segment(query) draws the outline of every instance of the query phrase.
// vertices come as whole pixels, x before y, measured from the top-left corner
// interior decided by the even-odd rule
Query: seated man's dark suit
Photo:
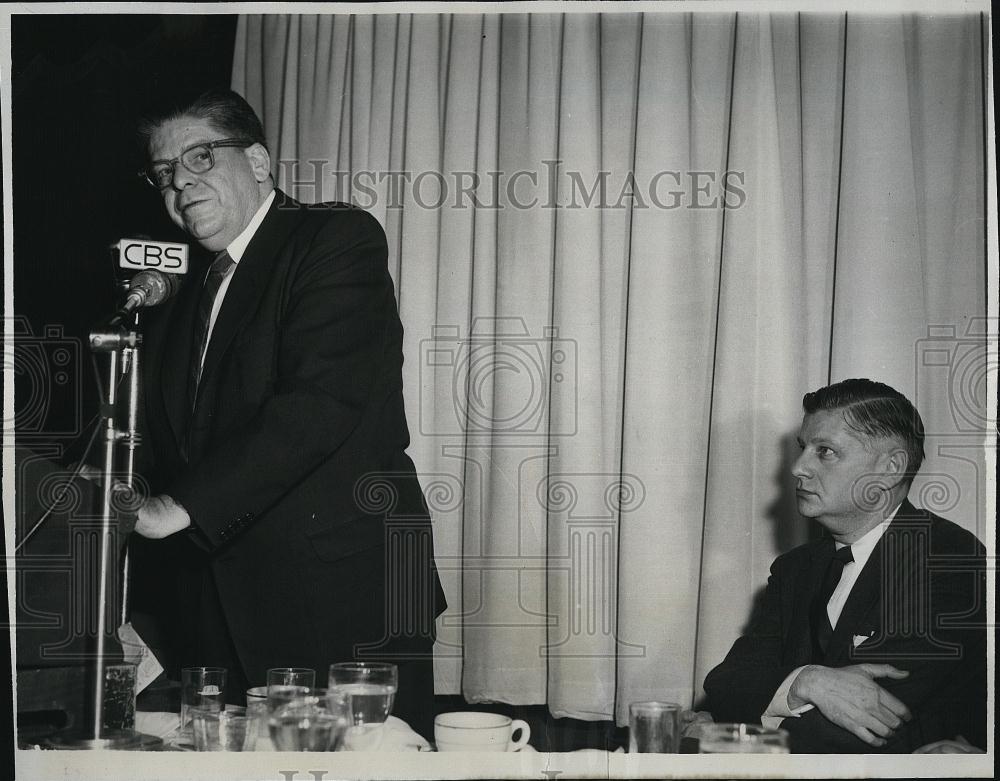
[[[237,266],[210,338],[193,412],[189,395],[192,336],[203,274],[193,273],[181,294],[149,313],[146,329],[145,406],[146,453],[155,459],[146,469],[153,492],[169,494],[189,512],[192,527],[162,540],[135,539],[134,612],[153,619],[173,666],[239,664],[249,685],[264,685],[266,669],[279,666],[311,666],[324,686],[329,663],[361,659],[393,661],[400,665],[400,687],[394,712],[427,735],[431,717],[433,620],[445,607],[433,559],[430,520],[412,462],[404,452],[409,442],[402,389],[402,330],[387,264],[385,235],[375,219],[361,210],[338,204],[302,205],[279,192]]]
[[[813,663],[837,668],[860,663],[885,663],[910,672],[906,680],[879,678],[875,682],[904,702],[914,715],[912,721],[898,728],[885,746],[876,749],[827,719],[817,708],[783,720],[781,727],[789,731],[793,753],[855,752],[908,752],[929,742],[963,735],[976,746],[985,747],[986,709],[985,550],[975,536],[953,523],[903,502],[854,584],[823,658],[813,658],[808,611],[835,548],[830,537],[798,547],[774,560],[762,602],[747,633],[737,640],[724,661],[706,677],[707,707],[716,721],[758,723],[782,681],[797,667]]]

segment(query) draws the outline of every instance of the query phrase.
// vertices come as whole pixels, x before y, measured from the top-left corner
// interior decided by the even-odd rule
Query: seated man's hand
[[[146,499],[138,511],[134,532],[151,539],[161,539],[184,529],[191,525],[191,520],[186,510],[167,495],[159,495]]]
[[[877,678],[903,679],[910,673],[886,664],[860,664],[839,668],[833,668],[817,665],[806,666],[795,679],[788,693],[788,705],[794,709],[810,703],[814,705],[827,719],[852,733],[870,745],[878,747],[883,746],[896,728],[912,717],[906,705],[875,682]]]

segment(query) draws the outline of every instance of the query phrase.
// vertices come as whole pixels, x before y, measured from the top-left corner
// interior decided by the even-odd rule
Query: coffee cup
[[[452,712],[438,715],[435,719],[434,735],[438,751],[501,752],[513,752],[522,750],[528,743],[530,735],[530,727],[525,721],[512,719],[504,715],[485,712]],[[513,737],[516,732],[520,732],[518,739],[514,741]]]

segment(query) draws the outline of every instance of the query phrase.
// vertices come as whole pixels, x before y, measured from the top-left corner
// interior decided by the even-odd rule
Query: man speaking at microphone
[[[212,254],[209,269],[192,273],[180,294],[147,314],[145,384],[146,475],[154,489],[137,514],[131,610],[153,620],[164,642],[168,672],[184,666],[218,665],[228,668],[229,700],[238,699],[247,686],[264,684],[268,667],[314,667],[320,684],[331,662],[370,659],[397,663],[401,681],[393,712],[426,734],[431,730],[433,621],[445,606],[433,561],[430,521],[413,465],[405,451],[409,441],[401,387],[402,336],[382,228],[370,214],[344,204],[302,205],[275,188],[261,122],[237,93],[214,90],[180,108],[143,121],[139,136],[149,159],[143,174],[160,193],[170,218]]]

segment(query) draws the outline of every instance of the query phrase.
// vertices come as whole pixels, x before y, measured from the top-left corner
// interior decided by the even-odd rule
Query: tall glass
[[[181,705],[180,728],[185,731],[190,730],[191,710],[195,708],[216,712],[224,710],[227,669],[220,667],[192,667],[181,669]]]
[[[256,731],[252,744],[248,750],[265,751],[274,750],[270,735],[268,721],[268,686],[256,686],[247,690],[246,695],[247,704],[246,708],[248,717]]]
[[[788,732],[782,729],[765,728],[759,725],[738,723],[701,724],[699,732],[699,753],[789,753]]]
[[[629,753],[678,753],[680,744],[680,732],[681,728],[680,717],[683,709],[678,703],[650,701],[631,703],[629,707]]]
[[[383,735],[383,726],[391,710],[398,684],[398,671],[396,665],[387,663],[343,662],[330,665],[328,686],[331,692],[335,691],[344,697],[349,716],[349,727],[344,738],[344,748],[348,750],[373,751],[380,747]]]
[[[135,727],[135,710],[136,698],[137,664],[128,662],[104,664],[104,678],[102,708],[102,729],[117,732],[133,732]]]

